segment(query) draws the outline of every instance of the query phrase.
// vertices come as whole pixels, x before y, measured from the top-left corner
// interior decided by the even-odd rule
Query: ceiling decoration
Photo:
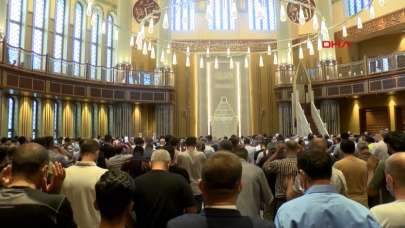
[[[144,22],[143,21],[143,19],[150,14],[152,14],[154,23],[155,24],[159,22],[161,14],[160,9],[160,7],[158,3],[152,0],[139,0],[134,4],[133,11],[133,16],[138,23]]]
[[[315,13],[315,7],[316,9],[315,1],[313,0],[297,0],[297,2],[301,2],[303,4],[299,4],[294,2],[288,2],[287,7],[287,14],[291,22],[298,24],[305,24],[305,22],[307,22],[311,20]]]

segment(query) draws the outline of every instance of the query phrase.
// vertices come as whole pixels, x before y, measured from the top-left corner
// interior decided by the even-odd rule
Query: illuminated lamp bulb
[[[172,59],[172,63],[173,65],[177,65],[177,58],[175,53],[173,53]]]
[[[200,60],[199,65],[200,69],[203,69],[204,67],[204,61],[203,57],[200,57]]]
[[[219,58],[215,57],[214,64],[214,68],[217,69],[219,68],[218,59]]]
[[[259,67],[264,67],[264,64],[262,55],[260,55],[259,62]]]
[[[232,58],[230,58],[229,68],[232,69],[234,68],[234,63]]]

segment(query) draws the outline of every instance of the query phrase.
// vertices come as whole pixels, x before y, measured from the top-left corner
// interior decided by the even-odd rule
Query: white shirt
[[[96,198],[95,193],[95,184],[100,178],[107,170],[99,167],[93,162],[78,162],[77,164],[66,169],[66,176],[62,186],[62,192],[68,199],[71,205],[73,211],[74,219],[77,224],[79,228],[91,228],[98,227],[100,222],[100,215],[98,211],[94,208],[94,203]]]
[[[405,227],[405,200],[398,200],[391,203],[384,204],[376,206],[371,209],[371,212],[375,217],[381,226],[383,228],[401,228]]]
[[[249,145],[246,145],[245,148],[247,150],[248,154],[248,162],[254,164],[255,164],[254,155],[257,150],[257,148],[253,146]]]

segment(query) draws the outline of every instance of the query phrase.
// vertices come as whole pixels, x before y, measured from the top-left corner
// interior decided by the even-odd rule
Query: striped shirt
[[[270,161],[268,160],[263,166],[263,168],[266,174],[276,174],[275,193],[275,197],[278,198],[285,198],[286,196],[287,185],[288,177],[293,177],[293,178],[297,175],[298,171],[297,164],[297,158],[295,157],[289,157],[279,160]]]

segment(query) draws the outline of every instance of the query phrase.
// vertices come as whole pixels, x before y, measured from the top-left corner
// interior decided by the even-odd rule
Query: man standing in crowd
[[[375,135],[374,138],[376,143],[374,143],[371,150],[371,154],[379,160],[385,160],[389,157],[387,144],[384,141],[383,137],[383,133],[382,132],[380,133]]]
[[[370,170],[373,172],[370,176],[370,181],[368,185],[368,196],[375,197],[379,196],[382,198],[376,203],[388,203],[393,201],[394,199],[391,194],[387,191],[386,186],[387,185],[384,171],[385,169],[385,161],[383,160],[378,163],[377,168]],[[388,153],[393,154],[399,152],[405,152],[405,134],[400,132],[392,132],[385,134],[384,141],[388,147]]]
[[[189,137],[185,140],[185,144],[187,148],[185,153],[178,153],[177,162],[178,166],[185,169],[188,173],[190,178],[190,183],[194,198],[197,204],[197,211],[200,212],[202,205],[202,197],[201,192],[198,186],[198,183],[201,178],[201,173],[202,167],[205,161],[206,161],[206,157],[204,153],[196,150],[197,140],[195,137]]]
[[[112,170],[114,171],[109,171],[103,174],[98,182],[97,182],[95,187],[96,197],[95,205],[96,209],[100,211],[101,217],[100,228],[127,227],[126,224],[131,212],[133,207],[133,203],[134,181],[128,173],[117,170]]]
[[[262,169],[254,165],[247,162],[248,158],[248,153],[245,148],[241,148],[234,152],[240,159],[242,166],[242,179],[243,187],[238,197],[237,203],[237,207],[241,214],[241,215],[261,219],[260,211],[263,205],[266,212],[270,207],[271,203],[273,200],[273,195],[271,191],[265,175]]]
[[[405,152],[400,152],[393,155],[386,160],[386,165],[385,172],[386,174],[387,188],[393,196],[395,196],[396,201],[389,203],[380,205],[372,208],[371,211],[372,213],[377,219],[383,228],[405,227],[405,162]]]
[[[330,156],[323,151],[317,151],[311,149],[298,158],[298,168],[302,186],[305,190],[305,194],[282,205],[278,210],[275,221],[276,227],[281,228],[306,227],[334,227],[357,228],[376,228],[380,227],[371,214],[369,210],[362,205],[343,196],[337,193],[336,189],[330,182],[332,171],[332,160]]]
[[[134,207],[136,215],[136,228],[165,228],[168,220],[181,215],[185,212],[188,213],[195,213],[196,209],[194,203],[193,197],[190,186],[182,176],[168,172],[171,159],[170,154],[165,150],[160,149],[153,151],[151,159],[151,168],[152,170],[145,174],[140,176],[135,179]]]
[[[100,213],[94,208],[95,194],[95,185],[100,178],[107,170],[99,167],[96,164],[99,152],[99,145],[95,140],[87,139],[82,141],[80,145],[81,160],[74,165],[66,169],[66,177],[63,183],[62,189],[62,193],[65,194],[72,205],[75,220],[80,228],[91,228],[98,227],[100,222]]]
[[[239,194],[242,188],[241,177],[242,179],[242,166],[238,157],[231,153],[227,152],[215,152],[207,161],[204,165],[202,171],[202,179],[199,185],[205,200],[205,205],[204,212],[200,214],[188,214],[173,219],[168,222],[167,228],[208,228],[212,227],[231,228],[270,228],[275,226],[266,221],[248,217],[241,215],[236,206],[236,202]]]
[[[97,165],[102,168],[107,168],[106,160],[115,155],[115,150],[112,143],[113,142],[113,138],[109,135],[105,135],[104,140],[104,141],[101,146],[100,149],[99,155],[97,161]]]
[[[247,150],[248,154],[248,162],[253,163],[251,164],[255,164],[255,161],[254,156],[256,152],[256,147],[252,145],[251,146],[251,142],[250,138],[246,137],[244,139],[244,148]]]
[[[57,188],[63,180],[65,174],[63,169],[60,164],[52,164],[53,181],[50,185],[44,184],[44,180],[48,179],[49,157],[48,151],[39,144],[29,143],[21,146],[14,152],[12,161],[11,180],[7,188],[0,189],[0,221],[2,227],[76,227],[73,217],[72,209],[69,202],[64,195],[50,194],[41,191],[41,186],[43,191],[49,192],[53,188]]]
[[[215,151],[213,147],[212,148],[213,143],[212,141],[212,137],[213,136],[209,135],[207,136],[206,137],[205,148],[204,152],[207,158],[212,155]]]
[[[349,198],[362,204],[366,207],[368,207],[367,184],[368,173],[367,166],[366,162],[354,156],[355,150],[355,145],[353,141],[349,140],[342,140],[340,146],[340,150],[344,153],[344,158],[338,161],[333,166],[341,171],[342,171],[345,177],[347,185],[347,195]]]
[[[277,152],[270,157],[263,166],[264,171],[268,174],[276,174],[275,197],[275,204],[276,206],[275,211],[277,211],[280,206],[286,201],[286,194],[288,178],[295,178],[298,172],[297,167],[297,156],[298,144],[294,141],[291,140],[286,143],[287,150],[286,151],[286,158],[278,160],[273,160],[277,157],[281,150],[277,150]]]

